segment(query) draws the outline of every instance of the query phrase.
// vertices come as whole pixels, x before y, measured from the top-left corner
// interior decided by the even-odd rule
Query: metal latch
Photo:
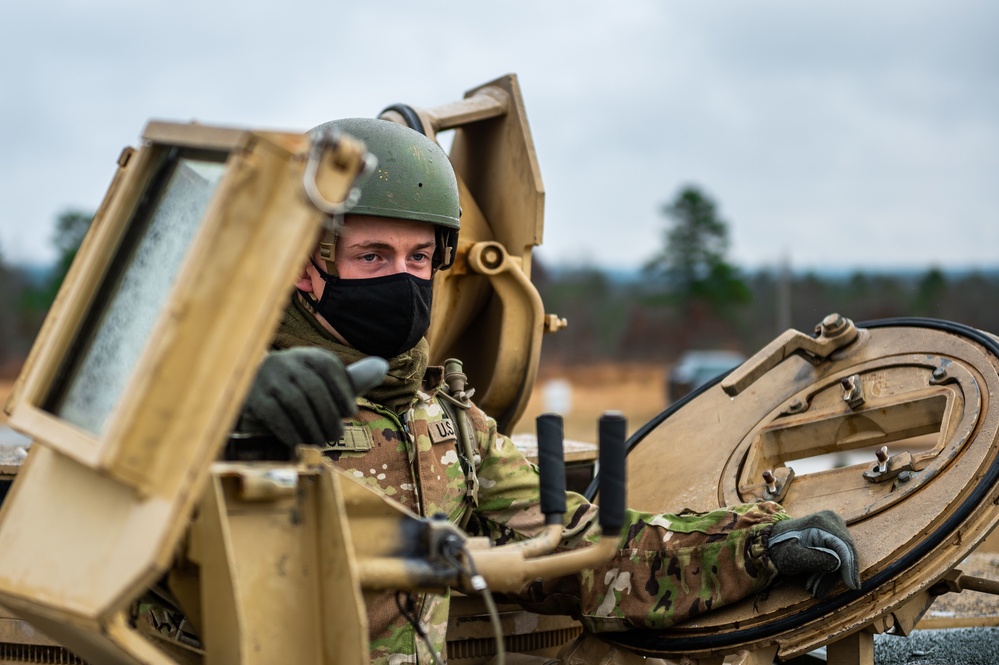
[[[851,320],[838,314],[830,314],[815,328],[816,338],[795,330],[787,330],[726,377],[720,385],[728,395],[735,397],[792,354],[798,353],[811,362],[816,364],[836,351],[854,342],[858,336],[857,328]]]

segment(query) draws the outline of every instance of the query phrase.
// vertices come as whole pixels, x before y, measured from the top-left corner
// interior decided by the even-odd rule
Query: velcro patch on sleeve
[[[335,441],[327,442],[323,447],[323,451],[352,452],[366,452],[371,450],[373,446],[373,441],[372,436],[369,430],[363,426],[349,425],[345,427],[344,435],[339,439]]]
[[[436,444],[456,441],[457,438],[454,423],[449,419],[443,419],[435,422],[429,423],[429,431],[432,444]]]

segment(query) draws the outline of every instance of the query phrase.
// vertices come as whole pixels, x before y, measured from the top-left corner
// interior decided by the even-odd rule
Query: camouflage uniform
[[[359,413],[348,421],[344,437],[327,445],[327,454],[338,467],[422,515],[444,514],[454,523],[465,523],[470,534],[488,536],[495,544],[532,537],[544,528],[544,517],[539,509],[539,473],[506,436],[498,435],[495,422],[474,406],[464,412],[471,423],[480,460],[475,472],[478,483],[477,502],[466,487],[467,461],[455,427],[441,403],[443,368],[426,366],[426,340],[412,352],[415,359],[394,360],[390,375],[401,367],[421,373],[408,393],[397,394],[393,408],[364,397],[358,399]],[[763,550],[771,523],[788,517],[777,503],[762,502],[705,513],[663,514],[627,512],[618,555],[603,568],[564,578],[534,582],[526,591],[524,601],[539,611],[574,615],[596,631],[625,630],[632,627],[661,628],[760,591],[778,574]],[[413,630],[397,609],[394,592],[368,599],[372,663],[433,662]],[[291,307],[275,344],[279,348],[305,344],[318,345],[337,352],[347,364],[361,357],[358,351],[337,343],[298,307]],[[577,493],[568,495],[563,548],[586,547],[597,538],[596,507]],[[443,652],[448,616],[449,597],[425,594],[416,606],[437,651]]]

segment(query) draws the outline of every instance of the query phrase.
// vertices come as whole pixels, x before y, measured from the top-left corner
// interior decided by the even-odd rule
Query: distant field
[[[0,406],[2,406],[10,392],[13,385],[13,380],[4,379],[0,379]],[[7,419],[6,413],[4,413],[0,408],[0,425],[4,424]]]
[[[566,439],[595,443],[598,417],[607,410],[620,411],[627,418],[629,434],[656,415],[665,407],[665,385],[666,367],[646,364],[606,364],[543,369],[527,409],[513,433],[534,433],[536,416],[549,410],[558,410],[563,414]],[[570,388],[569,410],[564,410],[565,403],[559,404],[563,397],[561,391],[552,387],[555,381],[565,382]]]
[[[585,367],[546,368],[540,377],[526,412],[515,429],[516,433],[534,433],[536,415],[560,406],[545,399],[546,387],[551,391],[551,382],[557,380],[566,381],[570,388],[571,408],[567,410],[560,409],[565,419],[565,434],[567,438],[580,441],[595,442],[598,416],[606,410],[618,410],[627,417],[630,433],[661,411],[665,404],[664,389],[665,368],[638,364],[602,364]],[[0,379],[0,405],[5,401],[13,385],[13,379]],[[6,423],[7,416],[0,410],[0,424]]]

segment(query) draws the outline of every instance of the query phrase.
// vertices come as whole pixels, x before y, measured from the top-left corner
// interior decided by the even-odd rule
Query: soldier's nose
[[[389,274],[393,274],[405,272],[411,274],[418,274],[420,269],[419,267],[413,265],[404,258],[391,260]]]

